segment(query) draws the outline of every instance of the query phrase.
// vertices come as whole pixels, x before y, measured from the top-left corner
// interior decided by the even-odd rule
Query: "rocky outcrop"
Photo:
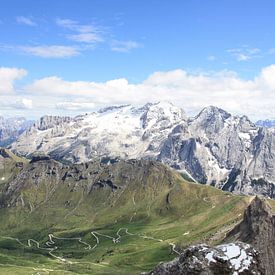
[[[41,117],[40,120],[33,126],[35,127],[39,130],[45,130],[56,127],[57,126],[61,125],[65,123],[68,123],[73,120],[71,117],[67,117],[53,116],[46,116],[48,115]]]
[[[129,159],[133,158],[158,160],[186,174],[195,181],[214,186],[221,189],[241,194],[247,194],[252,195],[259,194],[275,199],[275,129],[256,126],[245,116],[240,117],[234,116],[219,108],[212,106],[205,108],[194,118],[187,118],[183,110],[169,103],[149,103],[139,109],[129,105],[109,107],[93,113],[73,118],[65,117],[55,117],[45,116],[28,131],[27,131],[12,145],[12,149],[21,155],[30,155],[36,151],[44,152],[56,159],[76,163],[105,158],[116,158]]]
[[[255,198],[248,207],[245,211],[243,221],[239,224],[230,232],[228,234],[225,241],[239,240],[250,244],[258,250],[267,275],[275,274],[275,216],[272,211],[267,201],[256,196]]]
[[[250,245],[240,242],[236,242],[213,247],[203,244],[190,247],[183,251],[179,257],[170,262],[161,264],[155,268],[152,272],[148,273],[151,275],[222,275],[235,275],[239,274],[248,275],[257,275],[264,274],[264,270],[262,269],[258,252]]]

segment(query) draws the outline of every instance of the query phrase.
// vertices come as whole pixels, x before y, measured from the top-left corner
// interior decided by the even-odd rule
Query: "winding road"
[[[28,239],[26,244],[17,238],[2,236],[0,238],[13,240],[25,247],[28,248],[36,247],[37,249],[46,250],[50,256],[62,262],[65,262],[71,264],[76,263],[68,260],[62,257],[58,256],[53,253],[55,251],[59,248],[56,244],[55,240],[77,241],[85,246],[84,249],[87,250],[93,250],[97,248],[100,244],[100,238],[106,238],[111,240],[115,244],[119,244],[123,236],[121,232],[125,232],[126,235],[133,236],[140,238],[151,240],[159,242],[164,242],[168,243],[171,247],[173,252],[180,256],[180,252],[176,250],[176,246],[174,243],[164,240],[138,233],[133,233],[129,232],[129,229],[125,227],[120,227],[116,233],[116,237],[94,231],[91,231],[90,234],[92,235],[96,242],[94,246],[84,241],[83,241],[81,237],[75,237],[71,238],[61,237],[54,236],[54,234],[48,234],[48,241],[44,242],[47,247],[41,247],[40,243],[33,239]]]

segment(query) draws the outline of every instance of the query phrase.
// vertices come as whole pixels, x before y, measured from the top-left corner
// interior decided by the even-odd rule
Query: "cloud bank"
[[[202,108],[209,105],[214,105],[222,108],[234,114],[247,115],[254,120],[264,118],[274,118],[275,98],[275,65],[271,65],[262,69],[261,71],[254,79],[248,80],[240,78],[235,72],[223,71],[212,74],[203,73],[197,74],[191,74],[184,70],[180,69],[164,72],[155,72],[142,82],[135,84],[130,83],[124,78],[111,80],[104,82],[68,81],[56,76],[51,76],[35,80],[29,84],[22,87],[15,93],[19,96],[30,100],[28,106],[34,110],[39,110],[44,113],[57,113],[68,114],[92,111],[105,105],[122,104],[129,104],[140,105],[147,102],[164,101],[170,101],[176,105],[184,108],[189,114],[194,115]],[[1,92],[14,91],[14,81],[25,75],[27,71],[20,69],[1,68],[0,73],[0,83],[4,81],[6,89],[1,85]]]

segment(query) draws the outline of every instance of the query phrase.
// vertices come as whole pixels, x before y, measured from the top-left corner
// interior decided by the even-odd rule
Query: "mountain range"
[[[274,185],[275,179],[275,129],[258,126],[250,121],[246,116],[234,116],[219,108],[211,106],[204,108],[196,117],[187,117],[183,109],[166,102],[149,103],[141,107],[135,107],[128,105],[108,107],[92,113],[74,117],[44,116],[21,135],[10,147],[12,151],[22,156],[29,157],[38,151],[48,154],[54,159],[69,163],[77,163],[86,162],[97,159],[148,159],[160,161],[181,172],[187,178],[199,183],[211,185],[221,189],[241,194],[260,194],[271,198],[275,198],[275,189]]]
[[[16,140],[20,135],[21,134],[32,125],[34,121],[28,120],[23,117],[17,117],[5,118],[1,116],[0,117],[0,146],[5,147],[3,146],[7,146]]]
[[[256,125],[269,128],[275,127],[275,120],[265,119],[267,120],[260,120],[256,122]]]

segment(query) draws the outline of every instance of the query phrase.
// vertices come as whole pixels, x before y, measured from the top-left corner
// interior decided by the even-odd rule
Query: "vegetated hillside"
[[[23,170],[24,165],[28,162],[25,158],[20,158],[12,153],[12,152],[6,149],[0,147],[0,186],[7,182],[11,180],[13,176],[17,175],[22,168]]]
[[[242,214],[249,202],[250,197],[238,196],[207,186],[187,182],[177,173],[160,163],[147,160],[109,161],[70,165],[65,165],[43,156],[38,156],[18,170],[16,177],[0,185],[0,274],[28,274],[32,272],[51,272],[55,274],[66,271],[70,274],[137,274],[142,271],[148,271],[161,261],[166,261],[175,257],[184,246],[199,242],[218,243],[231,228],[242,218]]]
[[[106,157],[128,159],[134,158],[141,159],[151,159],[158,160],[172,167],[185,173],[198,182],[214,186],[224,190],[240,194],[254,195],[259,194],[271,198],[275,198],[275,137],[275,129],[256,126],[245,116],[234,116],[219,108],[211,106],[204,108],[196,117],[188,118],[183,110],[169,103],[154,103],[150,103],[138,108],[129,105],[109,107],[93,113],[74,117],[44,116],[30,129],[20,136],[16,142],[12,144],[12,150],[24,156],[29,156],[38,151],[45,152],[57,160],[68,161],[73,163],[86,162],[99,158]]]

